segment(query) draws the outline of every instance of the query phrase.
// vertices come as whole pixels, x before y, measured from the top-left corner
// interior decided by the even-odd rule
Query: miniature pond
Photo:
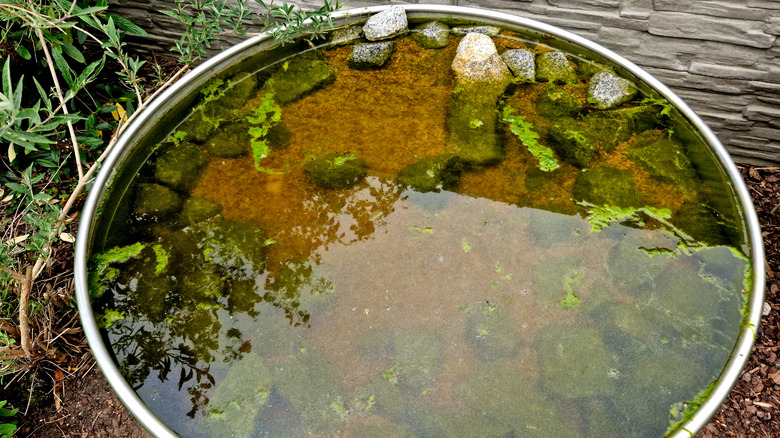
[[[98,320],[126,379],[157,416],[183,437],[291,437],[314,436],[373,437],[661,437],[693,413],[728,361],[740,330],[751,277],[743,219],[725,175],[699,138],[665,101],[633,90],[617,103],[602,104],[591,93],[594,76],[613,70],[506,31],[488,37],[499,52],[530,58],[531,76],[510,64],[511,74],[497,81],[468,80],[452,69],[466,30],[446,32],[443,41],[431,44],[424,29],[391,40],[389,58],[364,62],[353,44],[331,43],[282,60],[255,72],[216,77],[204,88],[188,119],[172,124],[169,137],[149,147],[148,158],[127,187],[112,194],[121,204],[90,261],[90,290]],[[556,71],[548,72],[547,60],[560,61]]]

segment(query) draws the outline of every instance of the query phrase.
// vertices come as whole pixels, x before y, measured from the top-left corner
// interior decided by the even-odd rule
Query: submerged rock
[[[503,95],[512,75],[496,51],[495,45],[489,36],[471,33],[465,36],[460,42],[452,67],[456,74],[456,86],[452,93],[447,109],[446,123],[451,137],[446,151],[456,155],[467,164],[477,167],[493,164],[505,159],[505,152],[501,140],[497,133],[498,114],[497,107],[498,98]]]
[[[536,77],[535,53],[526,49],[511,49],[505,51],[501,54],[501,58],[513,74],[516,79],[523,82],[534,82]]]
[[[333,436],[343,425],[345,419],[333,408],[333,404],[339,404],[341,393],[335,371],[323,354],[313,350],[309,350],[296,354],[274,367],[272,371],[274,386],[281,396],[295,408],[307,428],[316,435]]]
[[[213,101],[213,106],[218,106],[220,112],[228,112],[238,110],[252,97],[252,93],[257,85],[257,77],[248,73],[242,73],[231,78],[227,81],[229,85],[221,94],[219,98]]]
[[[271,377],[270,372],[260,357],[254,354],[248,354],[240,360],[232,365],[225,377],[210,394],[203,418],[200,423],[200,431],[211,437],[223,437],[228,435],[236,437],[249,437],[254,436],[256,419],[261,416],[269,399],[271,388]]]
[[[452,191],[457,187],[463,167],[463,164],[457,156],[450,154],[447,154],[424,159],[401,170],[398,174],[398,183],[404,186],[423,193],[442,190]]]
[[[697,178],[696,172],[681,144],[669,138],[662,139],[628,150],[626,154],[629,159],[637,163],[655,179],[661,182],[674,186],[687,196],[691,196],[695,190]]]
[[[443,357],[443,346],[441,338],[436,331],[424,329],[408,329],[397,333],[394,340],[395,363],[398,367],[397,373],[399,382],[406,387],[418,390],[422,390],[431,386],[439,376]]]
[[[380,425],[377,424],[373,425],[361,425],[357,427],[353,436],[356,438],[414,438],[415,436],[408,427],[402,425],[392,424],[384,424]]]
[[[353,154],[333,153],[329,153],[313,160],[307,163],[304,167],[304,172],[309,180],[314,184],[327,189],[340,190],[348,189],[352,187],[362,180],[367,174],[367,166],[365,161],[357,157]]]
[[[154,178],[162,184],[180,191],[188,191],[191,189],[198,178],[201,170],[205,167],[208,162],[208,156],[192,143],[185,141],[177,145],[172,145],[157,158],[154,167]]]
[[[391,56],[394,44],[392,41],[385,41],[383,42],[360,44],[353,46],[353,50],[348,59],[349,66],[356,69],[369,69],[382,67],[388,60]]]
[[[498,36],[502,30],[499,27],[483,25],[477,26],[459,26],[452,28],[452,33],[456,35],[466,35],[470,33],[476,34],[480,34],[485,35],[491,37]]]
[[[636,292],[643,284],[653,282],[666,268],[675,257],[670,253],[651,253],[648,249],[651,245],[644,241],[633,238],[626,238],[619,241],[608,252],[605,265],[606,270],[611,278],[613,284],[625,292]]]
[[[581,80],[586,81],[590,80],[595,74],[605,72],[614,73],[613,68],[607,66],[602,64],[590,61],[580,59],[578,66],[576,70],[578,76]]]
[[[536,102],[536,109],[538,114],[543,117],[550,119],[556,119],[562,117],[576,117],[582,113],[585,109],[585,105],[580,100],[564,89],[555,87],[548,89],[540,95]]]
[[[207,262],[218,266],[234,278],[253,278],[265,268],[266,247],[264,233],[253,224],[246,222],[222,221],[207,222],[189,233],[199,251]],[[186,254],[187,248],[182,248]]]
[[[475,167],[480,167],[498,163],[506,157],[502,139],[497,133],[498,116],[497,105],[499,96],[498,89],[503,90],[504,86],[492,87],[488,84],[473,83],[462,86],[453,91],[447,106],[447,117],[446,122],[450,135],[450,139],[446,151],[456,156],[465,164]]]
[[[137,220],[146,221],[158,221],[167,218],[171,216],[179,211],[182,203],[182,198],[177,192],[165,186],[159,184],[145,183],[141,183],[136,187],[135,200],[133,206],[133,212]]]
[[[348,27],[332,30],[330,42],[335,46],[341,46],[350,44],[360,40],[363,31],[363,27],[359,25],[353,25]]]
[[[520,334],[514,329],[512,320],[505,306],[491,305],[486,304],[468,316],[466,323],[466,339],[477,357],[485,361],[491,361],[511,357],[516,354],[522,342]]]
[[[584,325],[574,326],[548,326],[537,337],[535,346],[539,356],[539,365],[542,374],[541,383],[548,390],[560,396],[568,398],[599,397],[608,396],[614,393],[617,387],[617,379],[614,378],[616,361],[609,353],[604,344],[600,330],[595,327]]]
[[[592,76],[589,82],[587,94],[589,102],[597,109],[610,109],[615,107],[632,99],[637,93],[637,88],[633,83],[612,73],[606,72],[601,72]]]
[[[374,41],[390,39],[408,32],[408,23],[405,9],[399,5],[395,5],[379,13],[368,18],[363,27],[364,36],[370,41]]]
[[[612,110],[592,112],[583,118],[586,128],[601,149],[611,153],[619,143],[630,139],[634,134],[638,134],[647,130],[660,127],[662,117],[660,107],[656,105],[642,105]]]
[[[634,366],[622,373],[619,379],[620,391],[611,400],[611,407],[617,417],[627,419],[632,423],[645,426],[645,431],[658,428],[658,436],[664,435],[670,419],[670,410],[674,404],[694,400],[699,391],[705,388],[717,375],[708,375],[697,362],[679,352],[667,348],[632,362]]]
[[[427,49],[438,49],[446,47],[449,43],[449,38],[450,30],[448,26],[438,21],[431,21],[415,28],[411,36],[412,39],[420,46]]]
[[[249,140],[247,132],[238,132],[231,130],[218,129],[213,136],[206,140],[203,146],[208,153],[214,156],[224,158],[234,158],[242,156],[246,154],[249,148]]]
[[[642,207],[642,197],[633,175],[630,171],[606,167],[600,167],[593,169],[584,169],[579,175],[572,189],[573,198],[577,201],[584,201],[597,206]]]
[[[531,235],[537,245],[547,248],[554,244],[573,241],[585,229],[582,220],[579,216],[566,214],[538,209],[530,209],[530,215],[528,231]]]
[[[307,52],[291,59],[271,74],[261,89],[265,93],[274,93],[276,99],[282,106],[304,97],[314,91],[330,84],[336,80],[336,75],[319,52]]]
[[[505,87],[508,83],[511,74],[499,55],[491,38],[483,34],[470,33],[465,36],[459,44],[452,64],[452,68],[456,75],[459,82],[466,81],[475,81],[495,83],[503,83]]]
[[[677,213],[673,221],[674,225],[697,241],[710,245],[721,245],[728,244],[730,240],[728,235],[724,233],[724,226],[721,221],[721,216],[708,204],[699,200],[691,200],[684,203],[682,207]]]
[[[460,412],[448,411],[416,399],[410,399],[408,410],[409,421],[421,437],[452,438],[471,438],[475,437],[486,438],[505,438],[513,435],[511,430],[507,425],[497,424],[481,415],[470,415]]]
[[[548,138],[550,147],[565,161],[574,166],[580,168],[587,168],[596,152],[596,146],[592,141],[588,133],[580,123],[573,119],[568,117],[564,117],[556,121],[550,128],[548,132]]]
[[[503,425],[511,431],[502,436],[518,436],[534,438],[560,437],[573,438],[581,436],[560,410],[556,408],[531,380],[513,368],[501,362],[495,362],[478,367],[476,371],[454,385],[454,392],[467,406],[491,420],[497,425]],[[484,436],[478,432],[470,436]]]
[[[554,51],[539,54],[536,58],[536,80],[541,82],[562,83],[572,84],[577,83],[577,76],[567,57],[563,52]]]
[[[295,326],[302,325],[308,325],[309,318],[312,312],[326,303],[332,298],[334,289],[333,283],[324,276],[321,269],[316,265],[305,262],[287,262],[277,273],[269,274],[265,286],[264,301],[272,303],[285,311],[290,324]]]

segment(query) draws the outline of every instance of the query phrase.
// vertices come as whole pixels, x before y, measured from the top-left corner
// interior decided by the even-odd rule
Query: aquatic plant
[[[551,148],[538,144],[539,135],[533,130],[533,126],[528,122],[526,122],[524,116],[513,115],[515,110],[507,105],[503,110],[502,121],[510,124],[509,128],[511,132],[515,134],[529,151],[533,155],[538,159],[540,169],[546,171],[551,171],[557,169],[559,165]]]
[[[269,155],[270,149],[266,139],[269,130],[281,120],[281,108],[275,100],[274,94],[266,93],[263,96],[260,104],[252,109],[252,114],[246,117],[246,120],[253,125],[249,130],[251,151],[253,156],[255,169],[262,172],[272,174],[285,173],[267,168],[260,165],[261,161]]]

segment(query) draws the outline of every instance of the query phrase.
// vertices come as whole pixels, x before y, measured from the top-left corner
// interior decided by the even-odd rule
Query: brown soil
[[[778,362],[780,321],[780,218],[777,213],[780,208],[780,168],[764,168],[740,167],[741,172],[747,183],[761,222],[768,263],[767,284],[767,302],[771,308],[762,320],[755,348],[745,371],[726,402],[702,432],[698,434],[698,438],[743,437],[780,437],[780,418],[777,413],[780,401],[780,360]],[[20,420],[19,437],[56,438],[67,437],[148,437],[148,434],[128,412],[114,394],[91,358],[86,358],[80,370],[64,381],[57,392],[62,402],[31,411]]]

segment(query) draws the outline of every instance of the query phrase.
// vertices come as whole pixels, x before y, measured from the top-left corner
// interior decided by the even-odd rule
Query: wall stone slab
[[[760,165],[780,165],[780,37],[780,0],[708,0],[690,1],[668,0],[434,0],[420,1],[414,0],[406,3],[438,3],[487,8],[546,22],[595,41],[639,65],[668,86],[708,123],[736,161]],[[149,38],[131,38],[132,46],[141,52],[164,56],[181,34],[182,27],[173,19],[157,12],[161,9],[172,9],[174,0],[108,0],[113,12],[131,19],[150,33]],[[320,8],[321,0],[296,0],[292,2],[308,10]],[[348,1],[351,8],[391,2],[374,0]],[[240,38],[230,37],[214,49],[236,43]],[[252,9],[258,10],[255,2],[251,2]]]

